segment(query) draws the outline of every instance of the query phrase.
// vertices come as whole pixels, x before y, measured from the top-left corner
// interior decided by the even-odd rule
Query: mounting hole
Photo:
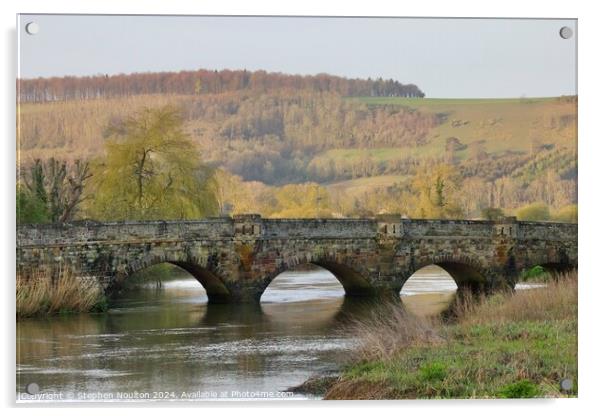
[[[573,35],[573,31],[570,27],[566,26],[565,26],[561,28],[559,32],[561,38],[564,39],[570,39]]]
[[[565,378],[560,381],[560,386],[561,390],[565,391],[569,391],[572,390],[573,386],[573,382],[572,379],[568,378]]]
[[[37,34],[39,31],[39,26],[37,23],[33,22],[26,23],[25,30],[28,34],[33,35]]]
[[[26,387],[26,392],[31,395],[34,395],[39,393],[40,389],[39,385],[36,383],[28,383]]]

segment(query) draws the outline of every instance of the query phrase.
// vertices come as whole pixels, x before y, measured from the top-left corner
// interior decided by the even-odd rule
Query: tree
[[[66,162],[51,158],[45,161],[37,159],[29,169],[24,171],[22,179],[26,189],[21,189],[21,201],[27,206],[32,207],[41,204],[47,214],[46,219],[51,222],[67,222],[73,220],[77,212],[79,206],[84,200],[83,194],[86,183],[91,177],[89,162],[77,160],[70,165]]]
[[[171,105],[156,109],[145,109],[122,121],[114,123],[107,128],[106,158],[96,164],[97,178],[94,201],[92,210],[99,219],[111,220],[186,219],[196,218],[217,214],[218,208],[215,192],[216,188],[213,170],[208,168],[201,163],[198,151],[183,129],[183,121],[179,110]]]
[[[415,208],[414,217],[421,218],[462,218],[463,214],[458,201],[460,190],[460,178],[458,174],[452,166],[441,164],[434,165],[425,164],[419,169],[414,178],[412,184],[413,191],[417,197],[417,202]]]

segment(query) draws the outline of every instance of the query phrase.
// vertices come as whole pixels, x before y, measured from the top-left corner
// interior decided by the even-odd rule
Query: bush
[[[525,221],[546,221],[550,220],[550,213],[549,208],[546,204],[542,203],[534,203],[525,206],[517,210],[516,215],[518,220]]]
[[[486,220],[498,220],[503,219],[505,218],[505,214],[502,209],[499,208],[495,208],[490,207],[482,209],[481,214],[481,218],[485,219]]]
[[[529,380],[522,380],[515,383],[509,384],[504,387],[499,393],[500,397],[507,398],[531,398],[539,396],[540,394],[538,386]]]
[[[537,280],[546,281],[548,280],[547,275],[547,271],[543,267],[538,265],[530,269],[523,272],[518,280],[524,281],[528,281]]]
[[[576,204],[571,204],[573,205],[568,205],[562,208],[553,215],[554,220],[559,222],[576,223],[578,220],[578,209]]]
[[[22,224],[43,223],[50,222],[50,215],[44,202],[27,190],[20,186],[16,190],[16,203],[17,223]]]

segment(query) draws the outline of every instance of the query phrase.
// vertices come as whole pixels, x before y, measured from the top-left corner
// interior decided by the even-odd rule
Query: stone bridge
[[[506,286],[513,287],[521,271],[539,265],[551,271],[562,271],[577,267],[577,224],[521,222],[512,217],[499,221],[442,220],[408,220],[391,214],[368,219],[264,219],[257,215],[244,215],[235,217],[188,221],[114,222],[110,223],[85,222],[47,225],[22,225],[17,228],[17,270],[25,276],[35,270],[46,268],[72,267],[80,277],[97,277],[108,291],[118,287],[129,276],[150,266],[165,262],[179,266],[189,272],[205,287],[210,302],[258,302],[265,289],[276,276],[303,263],[311,263],[327,269],[340,281],[347,295],[356,296],[383,294],[398,294],[406,281],[418,270],[427,265],[438,265],[447,271],[460,287],[487,291]]]

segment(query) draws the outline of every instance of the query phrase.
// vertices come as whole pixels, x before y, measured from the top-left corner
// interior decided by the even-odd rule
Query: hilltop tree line
[[[87,76],[77,77],[73,76],[29,79],[19,79],[17,84],[19,102],[48,102],[74,100],[84,100],[154,94],[198,95],[240,91],[264,92],[280,90],[287,90],[321,92],[329,92],[344,96],[415,97],[421,98],[426,95],[415,84],[405,84],[392,79],[352,79],[327,74],[309,75],[293,75],[263,71],[231,70],[214,71],[202,69],[194,71],[190,71]]]

